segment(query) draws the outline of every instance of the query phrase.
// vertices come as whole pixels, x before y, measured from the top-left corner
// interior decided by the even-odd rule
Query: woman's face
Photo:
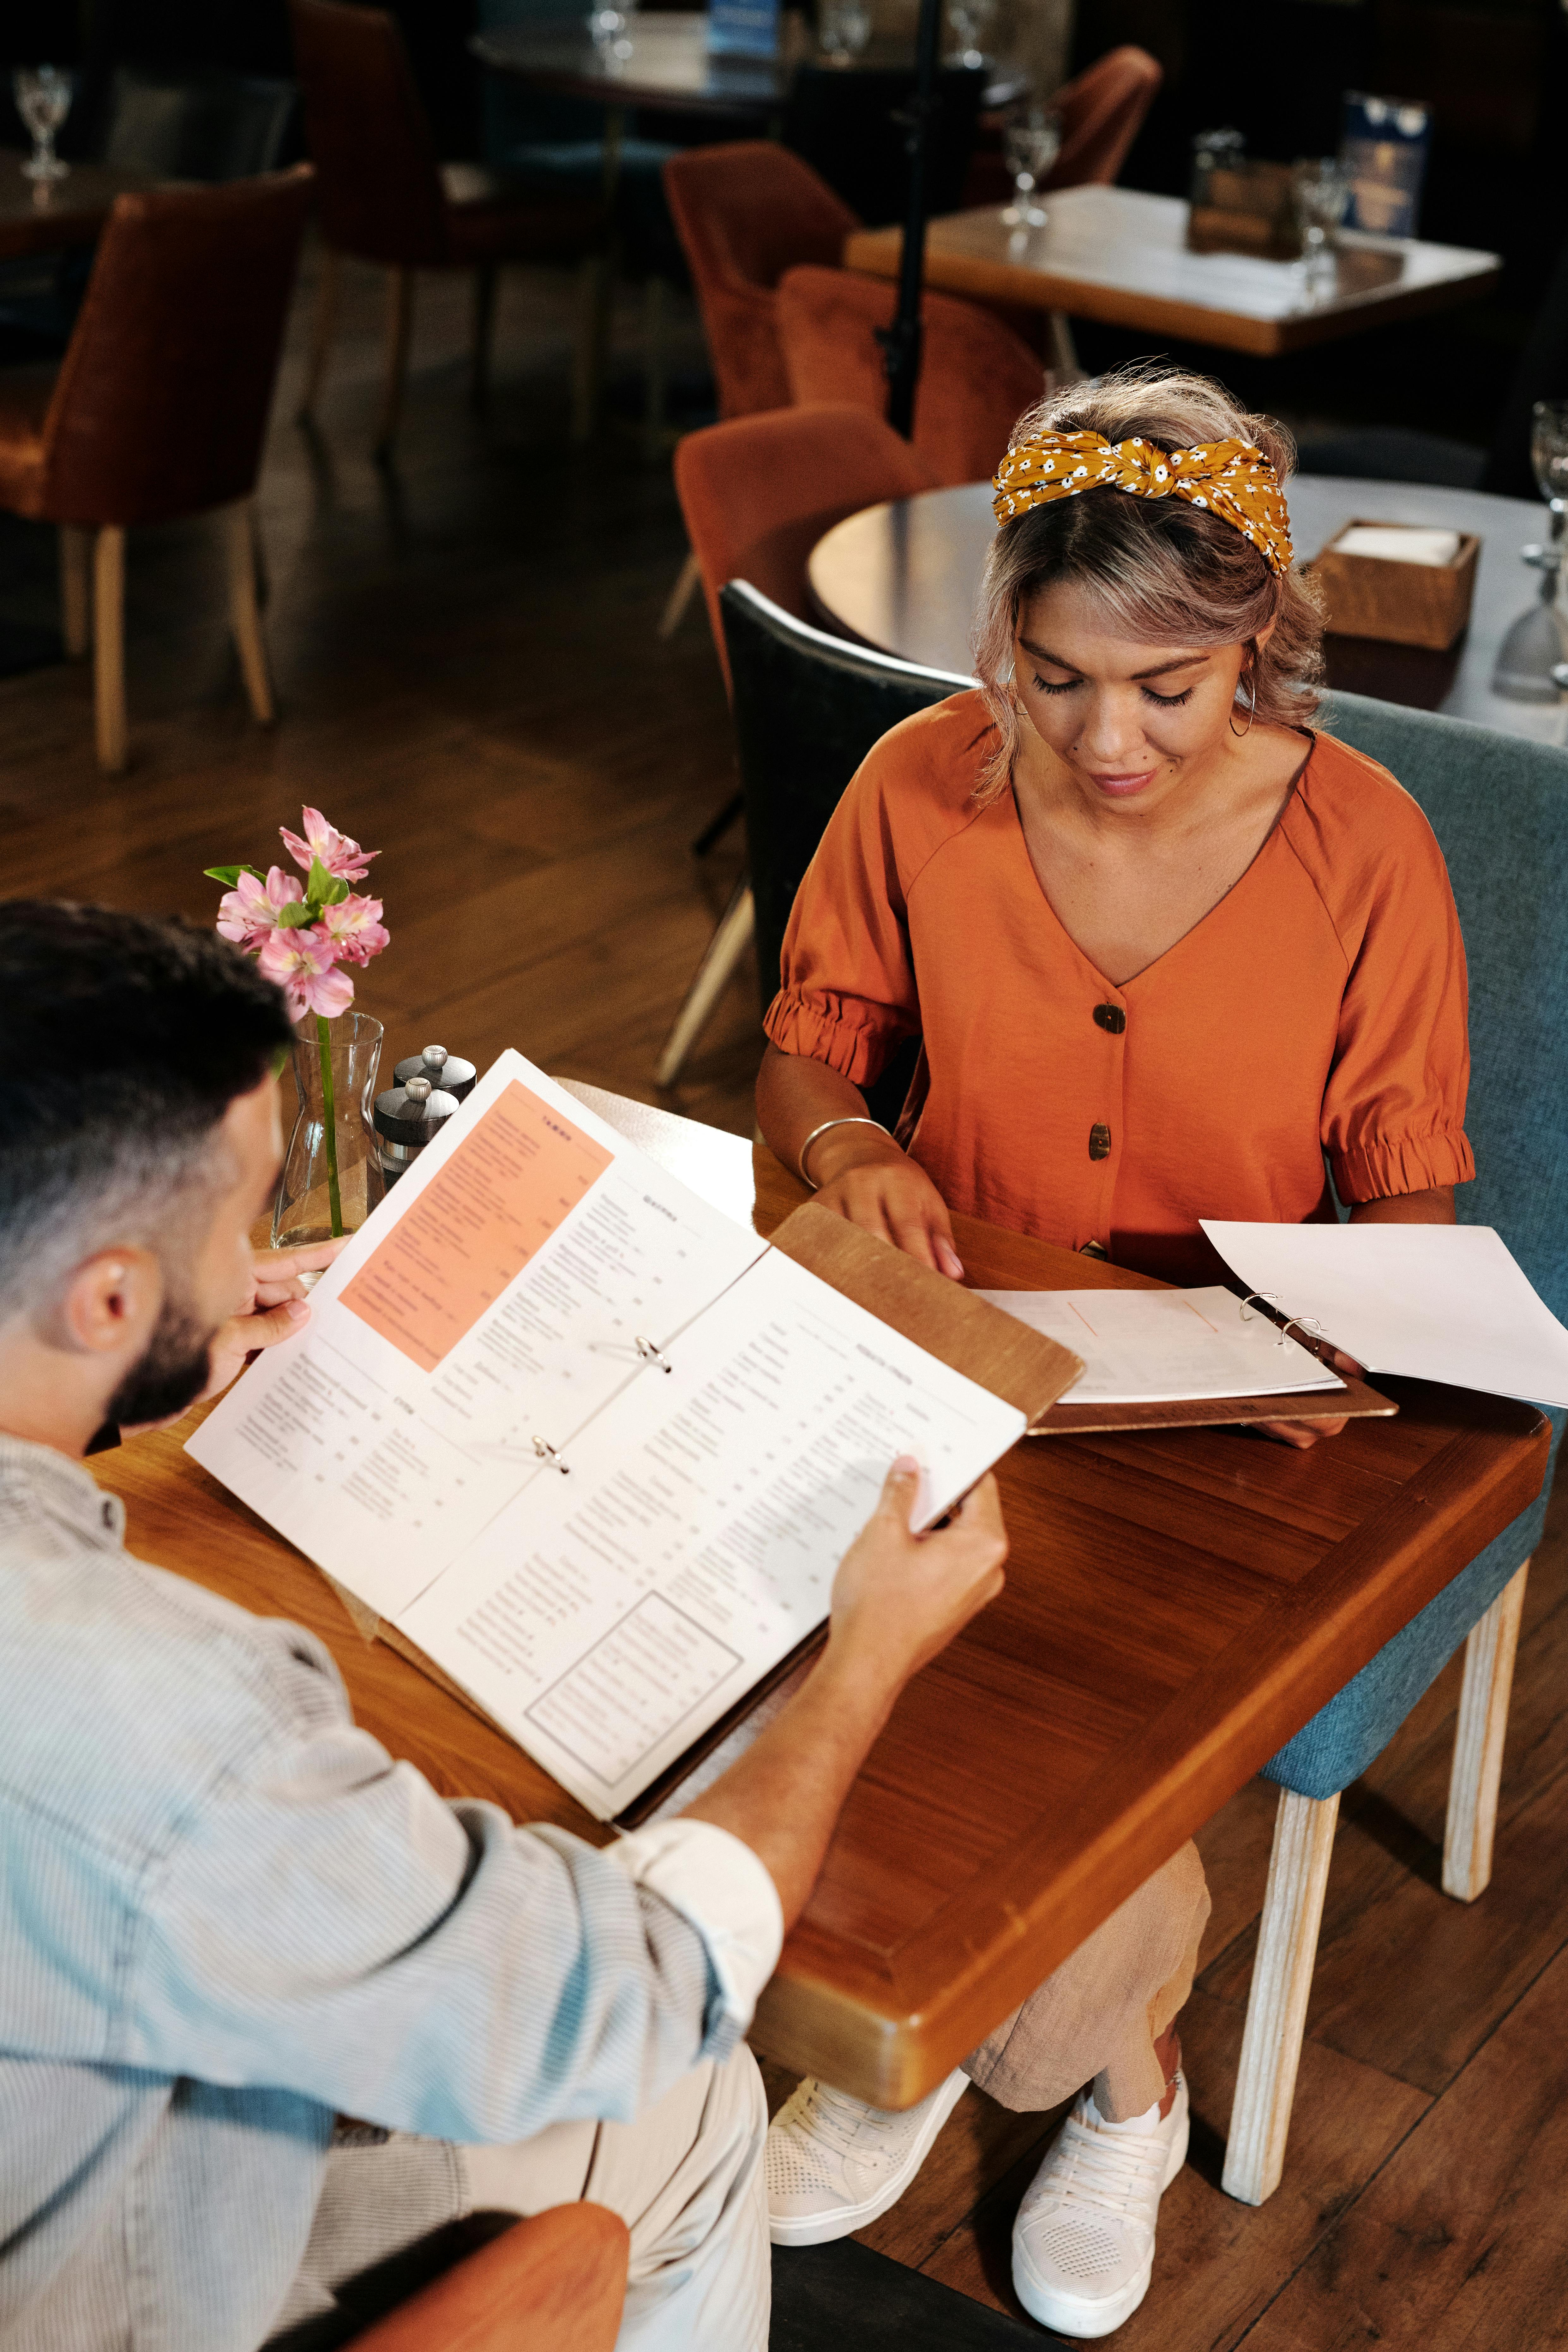
[[[1059,583],[1038,593],[1021,609],[1014,649],[1017,704],[1037,734],[1068,769],[1074,782],[1091,806],[1138,813],[1151,811],[1165,801],[1199,765],[1238,743],[1231,721],[1237,685],[1249,654],[1243,646],[1202,646],[1142,644],[1110,633],[1094,602],[1075,583]]]

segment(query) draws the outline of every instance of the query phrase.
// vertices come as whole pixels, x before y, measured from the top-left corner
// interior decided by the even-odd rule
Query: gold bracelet
[[[880,1129],[880,1123],[866,1115],[844,1115],[823,1121],[807,1135],[797,1154],[797,1169],[802,1180],[813,1192],[819,1188],[806,1172],[805,1162],[810,1148],[819,1137],[832,1128],[845,1124],[866,1124]]]

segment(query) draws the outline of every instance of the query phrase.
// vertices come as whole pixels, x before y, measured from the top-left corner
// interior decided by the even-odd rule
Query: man
[[[903,1684],[999,1589],[1006,1543],[990,1479],[938,1534],[910,1538],[915,1465],[895,1464],[878,1511],[837,1572],[827,1648],[804,1691],[682,1819],[597,1851],[555,1829],[516,1829],[493,1805],[442,1802],[421,1776],[355,1727],[329,1653],[300,1628],[256,1618],[126,1553],[121,1510],[80,1464],[101,1432],[174,1416],[308,1313],[294,1276],[323,1254],[257,1269],[247,1233],[274,1191],[280,1158],[275,1066],[290,1036],[279,992],[212,935],[100,910],[19,902],[0,908],[7,1074],[0,1093],[0,2343],[7,2352],[234,2352],[342,2340],[357,2327],[353,2280],[470,2211],[529,2212],[587,2195],[624,2214],[633,2246],[623,2346],[763,2352],[769,2305],[762,2087],[742,2036],[787,1927],[805,1904],[845,1794]]]

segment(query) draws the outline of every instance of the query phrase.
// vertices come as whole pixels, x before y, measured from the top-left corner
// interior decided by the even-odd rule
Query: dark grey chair
[[[781,947],[796,892],[832,812],[861,761],[881,735],[903,719],[973,686],[973,679],[921,667],[827,634],[795,619],[743,581],[720,591],[753,892],[758,983],[764,1012],[778,988]],[[889,1128],[901,1107],[918,1048],[911,1045],[868,1092],[868,1108]]]

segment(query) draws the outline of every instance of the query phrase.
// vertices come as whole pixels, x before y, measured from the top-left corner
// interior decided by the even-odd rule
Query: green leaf
[[[340,902],[348,898],[350,891],[348,882],[330,875],[320,858],[312,860],[306,885],[306,898],[316,909]]]
[[[235,888],[241,874],[247,874],[262,880],[266,878],[258,867],[247,865],[236,865],[207,869],[204,869],[204,877],[217,881],[228,889]]]
[[[277,923],[279,928],[306,928],[316,920],[318,909],[306,901],[292,901],[283,905],[278,911]]]

